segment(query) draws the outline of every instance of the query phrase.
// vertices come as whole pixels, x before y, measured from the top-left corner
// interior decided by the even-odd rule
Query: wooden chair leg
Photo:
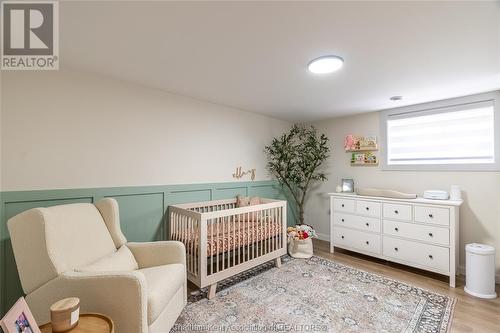
[[[216,294],[217,283],[215,283],[209,286],[207,298],[210,299],[214,298]]]
[[[275,259],[275,264],[277,268],[280,268],[281,266],[281,257],[279,257]]]

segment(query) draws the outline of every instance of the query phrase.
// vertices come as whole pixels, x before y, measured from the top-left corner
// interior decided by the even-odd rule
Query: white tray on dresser
[[[455,288],[455,278],[459,255],[459,208],[463,201],[441,200],[431,200],[422,198],[412,199],[398,199],[378,197],[362,196],[345,193],[330,193],[330,252],[334,253],[334,246],[395,262],[449,276],[450,286]]]

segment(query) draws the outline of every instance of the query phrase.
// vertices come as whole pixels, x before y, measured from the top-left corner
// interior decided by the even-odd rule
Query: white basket
[[[288,252],[291,257],[298,258],[307,259],[312,257],[313,255],[313,245],[311,237],[303,240],[299,240],[291,239],[288,244]]]

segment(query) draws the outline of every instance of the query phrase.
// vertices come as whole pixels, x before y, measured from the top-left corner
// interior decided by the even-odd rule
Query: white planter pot
[[[304,259],[311,258],[313,255],[313,246],[312,239],[308,238],[304,240],[295,240],[293,239],[289,241],[288,246],[288,252],[291,257]]]

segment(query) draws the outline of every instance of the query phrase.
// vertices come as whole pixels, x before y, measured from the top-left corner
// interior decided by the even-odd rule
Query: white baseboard
[[[329,243],[330,239],[330,236],[327,234],[321,233],[317,233],[318,238],[319,240],[328,241]]]

